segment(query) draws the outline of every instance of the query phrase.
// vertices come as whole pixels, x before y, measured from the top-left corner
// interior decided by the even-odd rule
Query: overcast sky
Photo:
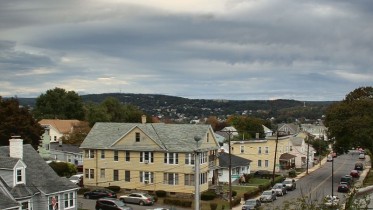
[[[291,99],[306,101],[320,101],[341,100],[350,92],[359,87],[373,85],[373,0],[209,0],[79,0],[0,0],[0,96],[36,97],[50,89],[57,87],[75,91],[80,94],[105,93],[138,93],[161,94],[190,98],[211,99],[254,100]]]

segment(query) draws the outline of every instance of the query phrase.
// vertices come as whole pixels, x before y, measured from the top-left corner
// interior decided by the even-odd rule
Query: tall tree
[[[333,104],[328,108],[326,113],[325,124],[328,128],[328,137],[334,141],[334,148],[338,152],[342,153],[345,152],[352,147],[362,147],[367,148],[373,151],[373,93],[371,87],[367,87],[365,88],[359,88],[349,93],[343,101]],[[363,89],[370,90],[370,93],[366,91],[364,93]]]
[[[9,140],[12,135],[19,135],[24,140],[24,144],[30,144],[36,149],[38,148],[40,137],[44,131],[40,124],[34,119],[28,109],[24,107],[20,107],[18,100],[13,98],[12,99],[2,100],[0,96],[0,145],[9,145]]]
[[[41,119],[75,119],[82,120],[84,117],[83,102],[81,98],[78,94],[73,91],[67,91],[61,88],[56,87],[56,88],[49,90],[44,94],[41,94],[36,100],[36,106],[33,112],[36,119]]]
[[[243,116],[239,116],[235,115],[236,116],[230,116],[228,119],[228,123],[232,125],[238,130],[240,134],[240,138],[245,139],[251,139],[255,138],[257,133],[258,133],[260,138],[264,138],[264,129],[262,125],[266,122],[265,121],[261,119],[252,117]]]

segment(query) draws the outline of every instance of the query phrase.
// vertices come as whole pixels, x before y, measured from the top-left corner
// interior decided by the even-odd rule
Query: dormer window
[[[24,168],[17,168],[16,171],[16,184],[19,184],[24,183]]]

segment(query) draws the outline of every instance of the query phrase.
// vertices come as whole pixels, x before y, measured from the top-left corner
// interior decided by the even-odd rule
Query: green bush
[[[212,210],[216,210],[217,208],[217,204],[215,203],[210,203],[210,209]]]
[[[259,194],[260,193],[260,189],[258,188],[253,191],[248,192],[244,193],[243,197],[244,195],[244,200],[247,200],[253,198]]]
[[[239,196],[237,196],[237,198],[236,196],[232,202],[233,207],[234,206],[239,205],[241,201],[241,197]]]
[[[52,161],[49,165],[59,176],[64,177],[69,177],[76,174],[77,172],[77,170],[74,164],[63,162],[58,162]]]
[[[77,192],[77,194],[81,195],[85,193],[86,192],[90,191],[90,189],[88,188],[80,188]]]
[[[237,195],[237,191],[234,191],[233,189],[232,193],[232,197],[236,196]]]
[[[216,198],[216,196],[215,192],[211,191],[205,191],[207,192],[203,192],[201,195],[201,200],[205,201],[212,200]]]
[[[166,197],[167,194],[166,191],[162,190],[157,190],[155,193],[157,197]]]
[[[114,191],[116,193],[117,193],[121,190],[120,186],[109,186],[104,188]]]
[[[184,200],[174,199],[167,198],[163,200],[163,204],[169,205],[173,205],[178,206],[189,208],[192,207],[192,201],[186,200]]]
[[[289,177],[292,178],[296,177],[296,171],[294,170],[290,170],[289,173]]]

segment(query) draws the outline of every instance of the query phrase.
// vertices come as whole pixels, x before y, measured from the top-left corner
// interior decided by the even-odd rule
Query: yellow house
[[[211,125],[179,124],[146,123],[144,117],[142,123],[96,123],[81,145],[81,147],[84,151],[84,185],[104,187],[111,186],[119,186],[127,190],[150,191],[163,190],[172,195],[180,193],[194,193],[195,187],[194,177],[195,173],[194,158],[197,151],[200,157],[200,192],[208,190],[208,183],[213,180],[208,180],[208,172],[214,172],[218,173],[216,166],[218,165],[216,156],[219,146],[216,140]],[[198,146],[195,140],[195,136],[201,137]]]
[[[275,136],[271,136],[264,139],[249,140],[243,141],[231,141],[231,154],[247,159],[252,161],[250,166],[252,171],[265,170],[272,171],[274,166],[274,161],[276,165],[275,170],[277,172],[294,167],[295,162],[294,161],[295,156],[291,154],[293,147],[290,138],[292,136],[281,136],[277,137]],[[276,139],[278,139],[277,147],[276,160],[275,159],[276,143]]]

